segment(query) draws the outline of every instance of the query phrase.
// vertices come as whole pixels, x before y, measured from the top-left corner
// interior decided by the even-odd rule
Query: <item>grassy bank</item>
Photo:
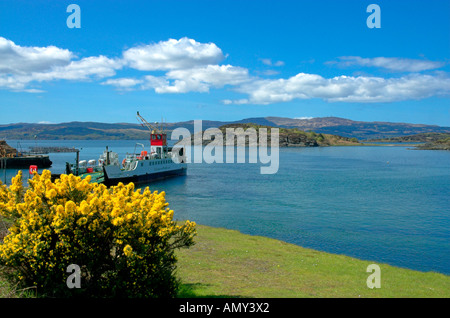
[[[436,273],[424,273],[377,263],[381,269],[381,289],[371,289],[367,287],[366,280],[371,273],[366,272],[367,266],[375,262],[364,261],[341,255],[336,255],[303,248],[295,245],[264,237],[245,235],[237,231],[197,225],[198,235],[195,239],[197,243],[191,248],[178,251],[179,258],[177,276],[183,281],[179,297],[233,297],[292,298],[317,297],[450,297],[450,276]],[[0,298],[8,297],[35,297],[35,290],[31,289],[20,290],[8,284],[0,268]]]
[[[189,249],[179,251],[178,276],[182,279],[183,285],[179,297],[265,297],[269,298],[314,297],[450,297],[450,276],[434,273],[424,273],[377,263],[381,270],[381,289],[368,289],[366,282],[370,274],[366,272],[367,266],[375,262],[364,261],[341,255],[335,255],[304,248],[269,238],[245,235],[236,231],[198,225],[197,244]]]

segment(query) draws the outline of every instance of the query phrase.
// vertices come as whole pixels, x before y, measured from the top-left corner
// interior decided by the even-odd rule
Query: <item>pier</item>
[[[28,153],[35,154],[40,154],[59,153],[64,153],[75,152],[79,151],[79,150],[73,147],[58,147],[52,146],[54,147],[30,147],[30,152]]]

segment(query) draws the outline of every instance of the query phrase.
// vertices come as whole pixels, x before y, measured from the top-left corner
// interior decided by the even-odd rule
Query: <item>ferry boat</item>
[[[79,175],[83,178],[90,174],[92,182],[103,183],[108,186],[116,185],[120,182],[125,184],[131,182],[137,184],[150,183],[154,181],[170,177],[186,175],[187,171],[187,166],[184,148],[177,148],[177,153],[174,153],[172,147],[167,146],[167,135],[162,128],[156,129],[141,117],[138,111],[137,115],[141,122],[150,129],[150,146],[149,150],[145,150],[145,146],[141,144],[136,144],[135,149],[132,154],[127,154],[121,163],[117,153],[108,150],[108,147],[99,158],[97,166],[95,160],[83,161],[79,161],[77,152],[77,164],[76,168],[67,164],[66,169],[66,173],[72,173]],[[139,145],[143,147],[140,153],[136,153],[136,147]]]
[[[118,163],[117,154],[113,153],[106,153],[107,157],[107,163],[103,166],[104,176],[104,183],[108,186],[119,184],[119,182],[126,183],[132,182],[136,184],[147,183],[164,178],[183,175],[186,175],[187,171],[184,149],[180,148],[180,153],[172,153],[172,149],[167,146],[167,136],[163,129],[156,129],[151,125],[137,112],[137,118],[146,126],[151,130],[150,139],[150,152],[144,149],[138,154],[134,153],[125,157],[122,162],[122,168]]]

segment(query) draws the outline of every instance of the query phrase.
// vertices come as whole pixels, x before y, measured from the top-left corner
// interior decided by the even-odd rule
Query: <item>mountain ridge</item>
[[[255,117],[232,121],[202,120],[202,129],[217,128],[224,125],[252,123],[259,125],[283,128],[295,128],[302,130],[335,135],[362,140],[398,137],[424,133],[450,133],[450,127],[446,127],[435,125],[373,121],[375,122],[356,121],[344,118],[330,116],[307,119],[302,119],[283,117],[269,116],[265,117]],[[0,125],[0,139],[16,139],[21,140],[38,139],[42,140],[61,139],[89,139],[93,140],[108,139],[148,139],[148,129],[137,123],[110,123],[73,121],[64,123],[13,123]],[[190,120],[164,124],[165,129],[169,132],[176,128],[181,127],[187,128],[190,132],[194,132],[194,120]]]

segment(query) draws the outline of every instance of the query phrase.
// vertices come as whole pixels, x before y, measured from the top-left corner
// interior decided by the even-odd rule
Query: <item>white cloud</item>
[[[109,79],[103,83],[101,84],[108,85],[112,85],[118,87],[127,88],[135,86],[142,83],[144,81],[132,78],[118,78],[116,79]]]
[[[103,56],[97,57],[90,57],[75,61],[70,62],[68,65],[62,66],[54,66],[47,71],[39,72],[33,72],[26,74],[0,74],[0,87],[6,88],[15,91],[21,91],[33,93],[44,91],[38,89],[27,88],[35,82],[40,82],[60,80],[71,80],[78,81],[91,79],[91,77],[100,78],[109,77],[115,75],[115,70],[121,67],[120,63]]]
[[[280,72],[279,71],[271,70],[267,70],[263,71],[260,71],[256,73],[259,74],[267,76],[271,76],[280,74]]]
[[[309,120],[314,118],[315,117],[310,117],[304,116],[306,117],[296,117],[293,119],[305,120]]]
[[[222,51],[213,43],[201,43],[185,37],[178,40],[171,39],[153,44],[140,46],[128,49],[123,54],[124,61],[131,67],[140,70],[146,71],[163,70],[184,69],[211,64],[215,64],[224,59]]]
[[[450,95],[450,78],[445,75],[434,76],[430,75],[413,74],[397,78],[391,78],[387,79],[379,77],[361,77],[340,76],[328,79],[316,74],[310,74],[300,73],[288,79],[259,79],[243,85],[237,88],[237,91],[248,95],[250,98],[237,100],[232,102],[238,104],[267,104],[291,101],[295,99],[307,99],[318,98],[333,102],[388,102],[415,99],[421,99],[437,95]],[[226,103],[231,103],[228,99]]]
[[[0,36],[0,88],[33,93],[43,92],[37,85],[43,82],[60,80],[83,81],[106,79],[100,84],[112,86],[122,91],[141,90],[154,90],[157,94],[198,92],[205,93],[214,88],[232,87],[236,91],[245,95],[238,100],[226,99],[223,104],[266,104],[288,102],[297,99],[310,99],[317,98],[332,102],[387,102],[426,98],[433,96],[450,96],[450,77],[444,72],[435,72],[431,75],[415,73],[393,78],[387,78],[371,76],[339,76],[331,78],[325,78],[317,74],[300,73],[289,78],[263,78],[277,73],[259,73],[262,77],[251,76],[248,69],[227,64],[218,65],[225,57],[221,49],[213,43],[201,43],[185,37],[178,40],[171,39],[148,45],[135,47],[124,51],[121,58],[111,58],[101,55],[78,59],[71,51],[53,46],[39,47],[22,47]],[[442,67],[442,62],[396,58],[379,58],[341,57],[336,64],[380,67],[390,70],[405,72],[417,72]],[[128,68],[147,72],[136,76],[114,78],[118,69]],[[285,64],[281,61],[274,62],[270,59],[261,59],[262,63],[271,66],[280,66]],[[161,75],[149,73],[151,71],[165,72]]]
[[[338,61],[326,62],[329,64],[335,64],[341,67],[357,66],[368,67],[373,67],[382,68],[390,71],[401,72],[418,72],[440,68],[446,64],[441,62],[418,59],[398,58],[381,57],[369,58],[364,58],[357,56],[344,56],[338,58]]]
[[[51,67],[67,65],[74,56],[73,53],[68,50],[58,48],[54,46],[40,47],[24,47],[17,45],[13,42],[2,37],[0,37],[0,74],[27,74],[31,72],[39,72],[49,70]]]
[[[34,82],[39,82],[59,80],[88,80],[92,77],[97,78],[109,77],[115,75],[115,70],[119,69],[123,67],[123,61],[116,59],[111,59],[101,55],[74,60],[75,55],[68,50],[58,48],[54,46],[42,47],[22,47],[9,40],[0,37],[0,88],[4,88],[15,91],[22,91],[35,93],[43,90],[28,87]]]
[[[113,79],[109,79],[102,83],[100,84],[105,85],[111,85],[117,88],[118,90],[123,91],[127,91],[134,90],[137,85],[144,83],[144,80],[141,80],[133,78],[117,78]]]
[[[211,87],[220,88],[229,85],[235,86],[250,80],[247,69],[230,65],[206,65],[208,66],[185,69],[173,70],[166,73],[165,76],[154,76],[150,75],[144,76],[142,80],[126,78],[118,79],[110,79],[103,83],[123,88],[129,88],[133,87],[137,89],[154,89],[156,93],[162,94],[167,93],[207,92]]]
[[[170,71],[166,75],[167,78],[175,81],[173,85],[155,88],[157,93],[181,93],[190,91],[203,92],[208,92],[210,87],[220,88],[226,85],[238,85],[249,80],[248,70],[247,69],[230,65],[209,65],[205,67]]]
[[[110,77],[115,75],[115,70],[122,68],[122,63],[118,60],[108,58],[104,56],[96,56],[92,57],[88,57],[77,61],[73,61],[69,64],[65,66],[55,66],[50,72],[31,73],[32,80],[39,81],[48,81],[61,79],[68,80],[87,80],[92,76],[98,78]]]
[[[259,60],[264,64],[268,66],[275,66],[280,67],[278,66],[283,66],[286,64],[282,61],[280,61],[272,62],[272,60],[268,58],[263,58]]]

